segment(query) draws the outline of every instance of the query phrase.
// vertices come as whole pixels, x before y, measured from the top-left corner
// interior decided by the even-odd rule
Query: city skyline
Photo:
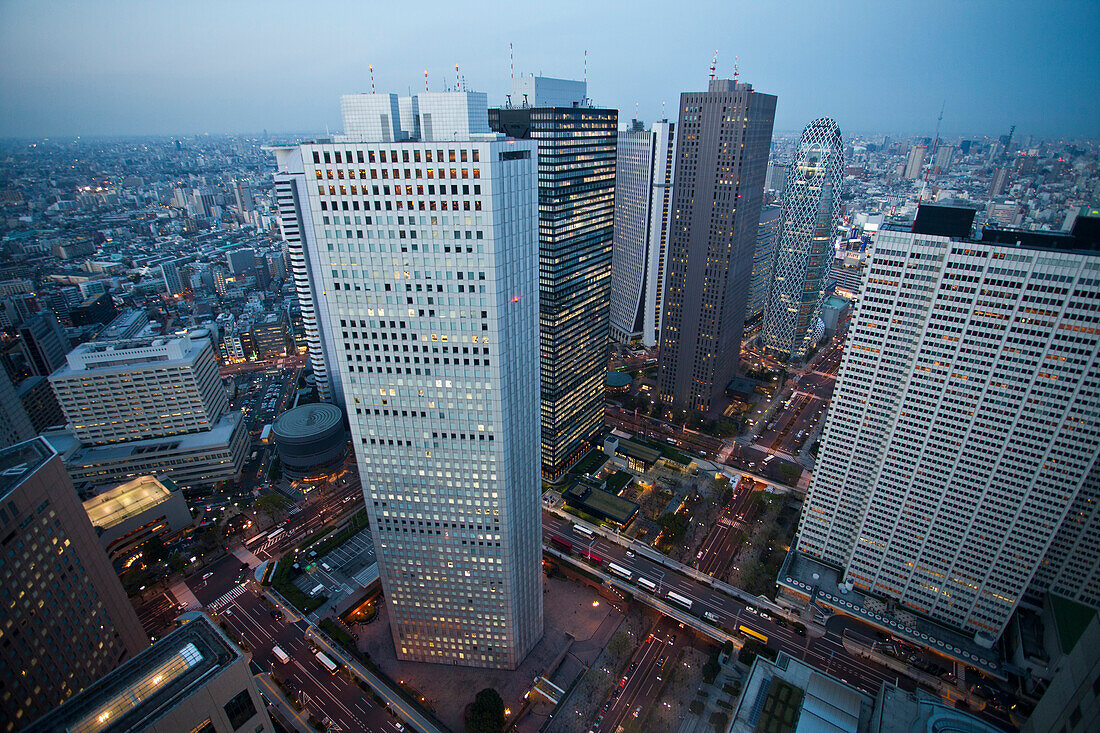
[[[313,48],[356,31],[361,37],[338,45],[334,62],[322,70],[277,42],[291,7],[274,13],[268,5],[227,8],[196,5],[190,21],[148,4],[120,3],[109,6],[9,6],[0,11],[0,96],[8,102],[0,116],[0,136],[26,137],[322,130],[339,124],[338,93],[371,90],[370,64],[377,89],[423,90],[426,69],[431,92],[454,86],[456,62],[468,87],[488,92],[490,105],[504,103],[511,72],[589,80],[595,103],[649,120],[672,118],[679,91],[700,86],[718,49],[717,77],[730,77],[736,57],[742,74],[780,98],[775,129],[795,132],[809,119],[828,114],[848,133],[932,134],[940,107],[945,109],[941,135],[999,135],[1014,123],[1022,136],[1079,138],[1097,136],[1100,104],[1090,92],[1098,69],[1092,52],[1100,9],[1087,2],[1064,3],[1054,8],[1027,4],[926,4],[917,16],[873,3],[850,3],[826,14],[805,3],[780,11],[743,3],[710,5],[705,25],[694,12],[671,16],[652,24],[652,12],[623,14],[620,7],[595,8],[577,2],[533,7],[519,19],[506,12],[495,14],[492,25],[449,5],[425,11],[451,30],[430,47],[404,43],[399,17],[352,7],[317,18],[317,26],[300,28],[297,48]],[[835,40],[836,52],[822,55],[821,43],[794,43],[810,34]],[[568,39],[531,32],[545,27],[570,27]],[[286,88],[296,89],[303,103],[289,107],[280,101]],[[611,41],[595,29],[616,26],[625,41]],[[638,55],[634,49],[653,47],[665,53]]]

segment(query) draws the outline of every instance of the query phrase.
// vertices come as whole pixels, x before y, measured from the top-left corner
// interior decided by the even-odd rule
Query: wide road
[[[261,671],[268,672],[291,688],[305,693],[304,701],[307,710],[323,722],[327,717],[335,726],[330,725],[329,730],[399,732],[393,717],[371,699],[354,681],[350,681],[342,671],[332,675],[315,657],[314,651],[304,637],[305,622],[287,623],[280,614],[274,614],[258,593],[259,588],[247,590],[219,609],[219,618],[229,627],[230,635],[253,652],[253,662]],[[277,645],[291,658],[283,664],[274,656],[273,647]],[[266,689],[264,694],[274,694],[274,690]]]
[[[614,732],[621,726],[628,727],[631,723],[636,729],[647,716],[652,705],[657,702],[661,688],[685,647],[690,646],[690,632],[682,631],[677,635],[678,623],[669,617],[662,617],[652,632],[637,649],[625,676],[621,678],[611,695],[599,712],[593,730],[604,732]]]
[[[602,559],[604,565],[610,560],[632,572],[631,581],[636,584],[640,576],[658,586],[657,594],[664,600],[670,590],[692,601],[690,612],[702,618],[705,612],[713,613],[723,627],[734,629],[742,625],[768,637],[767,647],[785,652],[843,680],[872,696],[876,695],[882,681],[897,682],[903,689],[914,689],[915,682],[903,676],[900,680],[894,671],[855,656],[845,650],[840,635],[828,626],[825,636],[814,638],[803,636],[790,628],[779,626],[765,614],[715,589],[681,575],[672,570],[638,555],[630,557],[626,548],[597,536],[591,540],[572,529],[571,523],[549,512],[543,512],[543,538],[546,543],[554,536],[573,545],[575,555],[581,548]],[[869,629],[866,634],[869,642],[875,638],[875,632]],[[637,593],[646,592],[639,585]]]
[[[723,577],[746,534],[744,524],[748,498],[753,494],[755,482],[751,477],[743,476],[736,485],[731,500],[723,509],[701,546],[696,558],[695,565],[699,571],[715,577]]]
[[[305,537],[346,514],[363,508],[363,498],[360,483],[354,472],[348,471],[343,485],[325,495],[310,500],[302,510],[289,516],[284,522],[260,535],[256,535],[245,541],[245,546],[262,560],[276,557],[288,548],[301,542]]]

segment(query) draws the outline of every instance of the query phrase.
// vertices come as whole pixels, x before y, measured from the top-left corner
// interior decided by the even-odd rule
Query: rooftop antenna
[[[739,69],[738,58],[740,57],[735,56],[735,59],[733,75],[733,80],[735,87],[737,83],[739,75]]]
[[[715,78],[715,74],[718,54],[718,50],[716,50],[709,69],[710,72],[709,77],[712,82]]]
[[[639,102],[636,101],[635,106],[636,110],[635,111],[635,119],[638,119],[640,114],[639,109]]]
[[[375,94],[375,85],[373,71],[373,64],[368,66],[370,72],[371,84],[372,94]]]
[[[460,85],[459,64],[457,63],[455,64],[456,78],[456,84],[455,91],[460,91]]]
[[[663,120],[667,120],[667,117],[665,111],[666,102],[662,101],[661,113],[662,119]]]
[[[510,41],[509,46],[510,68],[510,78],[514,80],[514,60],[513,45]]]
[[[585,83],[587,83],[587,51],[585,48],[584,55],[584,74],[583,78]]]
[[[426,69],[424,72],[425,90],[426,94],[429,90],[428,85],[428,72]]]

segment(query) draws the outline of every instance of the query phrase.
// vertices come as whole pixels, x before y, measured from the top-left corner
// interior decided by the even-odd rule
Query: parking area
[[[375,562],[375,552],[372,536],[369,528],[365,528],[340,546],[327,553],[323,559],[326,564],[348,576],[353,576],[366,567]]]
[[[355,576],[376,562],[372,537],[369,528],[365,528],[325,555],[308,557],[304,560],[306,564],[303,574],[294,580],[294,584],[307,595],[326,595],[331,602],[358,590],[360,585]]]

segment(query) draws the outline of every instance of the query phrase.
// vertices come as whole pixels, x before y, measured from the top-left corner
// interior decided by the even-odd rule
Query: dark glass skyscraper
[[[667,259],[658,387],[661,400],[665,405],[709,411],[714,398],[721,394],[737,370],[773,126],[776,96],[754,92],[751,85],[727,80],[711,80],[707,92],[688,92],[681,95],[672,213]]]
[[[539,152],[540,307],[541,401],[541,440],[544,479],[556,480],[583,455],[602,426],[604,382],[609,334],[610,272],[612,251],[618,111],[611,109],[599,109],[588,106],[580,83],[573,82],[582,90],[571,106],[537,106],[539,98],[529,99],[536,107],[489,109],[490,128],[514,138],[537,140]]]

